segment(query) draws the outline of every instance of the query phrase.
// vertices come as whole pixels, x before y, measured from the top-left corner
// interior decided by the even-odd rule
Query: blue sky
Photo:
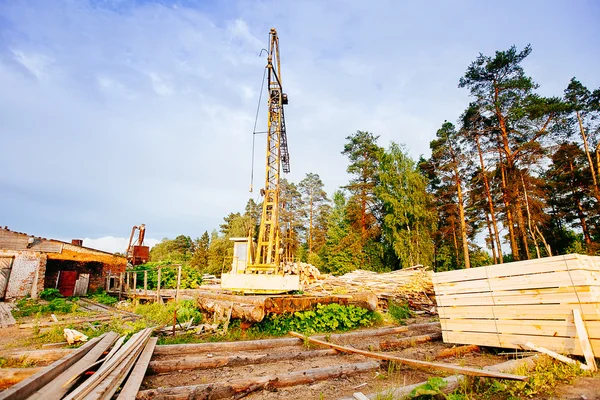
[[[370,1],[210,1],[56,0],[22,1],[0,0],[0,140],[3,160],[0,169],[0,225],[41,236],[65,239],[86,237],[86,244],[119,251],[133,224],[147,224],[147,237],[157,240],[182,234],[196,237],[215,228],[230,211],[242,211],[248,198],[258,199],[258,191],[249,194],[253,123],[265,60],[257,55],[267,44],[269,28],[276,27],[280,36],[283,85],[290,99],[286,114],[292,173],[286,178],[297,183],[309,172],[319,173],[329,193],[347,182],[347,160],[340,154],[346,137],[358,129],[380,134],[380,144],[404,143],[413,157],[428,153],[428,144],[444,120],[455,121],[469,101],[467,90],[457,88],[458,79],[480,52],[485,54],[531,43],[534,52],[524,62],[525,71],[539,83],[543,95],[560,95],[573,75],[590,88],[600,87],[600,44],[600,3],[593,1]],[[263,184],[264,135],[257,137],[255,189]],[[263,104],[258,130],[266,124]]]

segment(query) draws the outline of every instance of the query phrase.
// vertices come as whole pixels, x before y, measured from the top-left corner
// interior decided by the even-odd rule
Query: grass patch
[[[173,325],[175,310],[177,311],[177,320],[181,323],[187,322],[193,318],[192,324],[200,324],[203,320],[203,315],[198,309],[195,302],[192,300],[181,300],[177,302],[172,301],[165,304],[155,302],[143,304],[139,304],[133,307],[133,312],[146,318],[158,324]]]
[[[112,306],[118,302],[118,298],[108,295],[103,288],[98,288],[94,293],[89,296],[90,299],[97,302],[105,305]]]
[[[531,397],[541,395],[550,395],[558,384],[571,384],[576,377],[581,376],[591,376],[592,374],[588,371],[584,371],[577,365],[566,364],[544,355],[541,355],[538,359],[533,370],[528,370],[527,366],[524,364],[515,369],[512,373],[520,375],[526,375],[530,377],[526,382],[517,381],[493,379],[484,380],[480,379],[468,378],[460,388],[455,391],[454,395],[461,395],[463,399],[497,398],[498,397],[511,399]]]
[[[12,311],[13,317],[20,318],[30,316],[35,316],[40,317],[44,315],[55,314],[67,314],[76,312],[78,308],[77,302],[78,298],[66,298],[53,297],[50,301],[42,300],[35,300],[27,298],[16,301],[17,309]]]
[[[411,311],[406,303],[397,303],[391,300],[388,305],[388,312],[389,314],[395,322],[401,325],[406,325],[406,319],[413,317],[414,313]]]

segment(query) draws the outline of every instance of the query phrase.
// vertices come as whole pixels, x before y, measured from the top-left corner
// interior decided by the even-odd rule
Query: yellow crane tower
[[[232,267],[230,273],[223,273],[221,279],[222,288],[245,293],[282,293],[301,289],[299,275],[285,275],[281,263],[281,255],[282,251],[280,234],[279,217],[280,176],[282,168],[285,173],[289,172],[289,158],[283,105],[289,104],[287,94],[283,93],[280,67],[279,46],[279,40],[275,28],[270,29],[270,47],[267,60],[268,115],[265,188],[261,190],[263,201],[258,241],[255,246],[251,231],[247,238],[231,238],[234,243],[234,251]]]

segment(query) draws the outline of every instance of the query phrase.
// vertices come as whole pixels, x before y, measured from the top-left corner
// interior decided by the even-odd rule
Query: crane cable
[[[255,119],[253,131],[252,142],[252,147],[251,176],[250,191],[252,194],[253,190],[254,169],[255,149],[255,138],[257,133],[256,128],[259,115],[260,107],[262,99],[262,95],[264,87],[265,78],[266,78],[267,67],[265,67],[263,75],[259,97]]]

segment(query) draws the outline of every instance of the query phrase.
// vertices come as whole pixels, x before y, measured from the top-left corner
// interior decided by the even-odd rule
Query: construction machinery
[[[284,112],[284,105],[288,105],[288,96],[283,92],[280,66],[279,41],[276,30],[272,28],[269,35],[270,47],[267,60],[268,120],[266,158],[266,172],[265,187],[260,192],[264,196],[257,244],[253,240],[253,232],[249,232],[248,237],[231,238],[234,243],[234,250],[232,268],[230,272],[221,274],[221,288],[243,293],[282,293],[300,290],[300,275],[287,275],[283,273],[282,258],[283,248],[281,244],[279,221],[279,212],[280,178],[281,170],[286,173],[290,171]]]
[[[126,252],[126,256],[128,263],[132,266],[140,265],[148,262],[149,258],[149,247],[143,245],[145,234],[145,224],[141,224],[140,226],[133,226],[130,237],[128,247]],[[134,236],[137,230],[138,232],[138,236],[135,242],[133,242]]]

